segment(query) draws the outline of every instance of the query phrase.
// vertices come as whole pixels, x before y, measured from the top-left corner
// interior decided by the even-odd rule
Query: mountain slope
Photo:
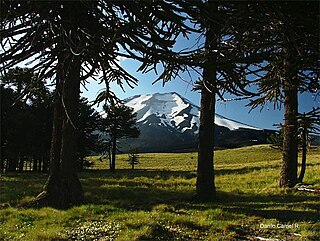
[[[121,146],[125,147],[125,149],[129,146],[135,146],[141,151],[169,151],[191,149],[197,148],[197,142],[199,130],[199,120],[200,108],[178,94],[174,92],[169,93],[158,93],[150,95],[138,95],[123,100],[127,106],[132,107],[137,114],[137,124],[141,132],[139,139],[131,139],[121,142]],[[249,144],[252,142],[264,142],[265,135],[261,135],[264,131],[258,128],[235,121],[217,114],[215,115],[216,133],[216,144],[219,146],[233,146]]]

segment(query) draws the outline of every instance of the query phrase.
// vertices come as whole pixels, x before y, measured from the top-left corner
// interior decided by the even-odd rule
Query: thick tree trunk
[[[36,201],[38,205],[43,206],[47,205],[62,209],[81,204],[84,200],[82,187],[76,172],[77,148],[77,128],[78,108],[80,93],[80,79],[81,57],[74,55],[69,51],[70,47],[66,45],[66,41],[72,41],[72,45],[78,43],[78,38],[72,35],[68,37],[73,39],[66,39],[61,35],[61,45],[58,50],[64,50],[60,54],[58,60],[57,73],[56,100],[54,108],[54,113],[52,139],[50,158],[50,174],[43,192],[39,194]],[[71,2],[64,2],[64,6],[65,13],[61,16],[64,27],[71,34],[75,34],[77,30],[76,27],[79,17],[79,13]]]
[[[285,80],[284,87],[283,85],[285,98],[284,105],[284,117],[283,140],[283,148],[282,169],[280,175],[280,187],[294,187],[297,183],[298,159],[298,136],[297,138],[298,130],[297,118],[298,110],[298,94],[297,81],[294,75],[294,70],[291,69],[289,63],[286,63],[287,67],[288,73]]]
[[[300,174],[298,179],[298,183],[302,183],[305,174],[306,168],[307,151],[307,138],[308,132],[307,134],[307,129],[305,126],[302,133],[302,158]]]
[[[65,112],[65,116],[63,126],[62,138],[60,168],[61,188],[64,195],[61,197],[61,201],[67,206],[80,204],[84,201],[82,187],[76,172],[78,139],[77,137],[78,131],[77,127],[78,109],[80,94],[80,69],[81,65],[80,58],[73,56],[70,65],[71,69],[67,75],[67,77],[63,87],[63,91],[62,100]]]
[[[63,85],[62,77],[63,79],[61,59],[58,64],[57,70],[57,74],[55,96],[53,114],[53,121],[51,143],[50,155],[49,168],[49,176],[45,185],[43,192],[38,195],[36,201],[37,206],[46,206],[59,207],[61,206],[56,199],[60,196],[59,178],[60,162],[61,145],[62,137],[63,109],[62,102],[62,83]]]
[[[50,163],[50,175],[42,193],[38,197],[38,204],[42,206],[47,205],[58,208],[67,208],[74,205],[78,205],[84,202],[82,187],[76,172],[77,148],[77,123],[80,83],[79,79],[80,69],[80,59],[72,56],[68,56],[69,70],[64,79],[63,84],[59,82],[57,84],[57,90],[58,100],[55,104],[53,126],[52,141]]]
[[[203,87],[201,94],[200,124],[199,135],[198,157],[197,180],[196,185],[198,198],[202,200],[208,200],[212,199],[215,195],[214,172],[213,159],[214,161],[214,124],[215,102],[215,98],[214,94],[209,92]]]
[[[196,184],[197,197],[201,200],[210,200],[214,198],[216,193],[214,179],[214,132],[215,126],[214,122],[215,112],[215,106],[216,98],[215,100],[216,86],[216,54],[212,51],[217,49],[217,40],[215,36],[217,29],[210,28],[212,29],[207,29],[205,46],[208,53],[206,64],[203,71],[203,79],[201,93],[200,122],[199,134],[198,157],[197,179]],[[217,5],[211,1],[209,5],[212,10],[214,15],[217,10]]]

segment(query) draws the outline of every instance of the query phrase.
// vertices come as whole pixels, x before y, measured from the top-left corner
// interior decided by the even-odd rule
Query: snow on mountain
[[[243,123],[232,120],[229,119],[222,116],[218,114],[215,114],[215,124],[219,126],[223,126],[226,127],[231,130],[234,130],[242,128],[246,129],[259,130],[263,130]]]
[[[140,95],[131,97],[125,100],[125,104],[133,109],[137,114],[137,121],[138,125],[150,125],[148,126],[156,125],[175,129],[183,133],[187,131],[192,133],[193,135],[197,135],[199,131],[199,124],[200,108],[178,94],[174,92],[169,93],[157,93],[150,95]],[[242,128],[246,129],[259,130],[260,129],[226,118],[216,113],[215,118],[215,124],[219,126],[228,128],[230,130],[236,130]]]
[[[124,102],[127,106],[132,107],[137,116],[137,125],[140,130],[140,136],[137,138],[131,138],[120,141],[121,150],[126,151],[133,146],[142,152],[153,152],[188,151],[197,149],[200,119],[199,121],[200,108],[175,92],[169,93],[158,93],[146,95],[138,95],[125,99]],[[215,132],[215,147],[235,147],[249,145],[266,143],[266,139],[268,134],[268,130],[262,130],[252,126],[241,123],[237,121],[226,118],[216,113],[215,118],[216,127]]]

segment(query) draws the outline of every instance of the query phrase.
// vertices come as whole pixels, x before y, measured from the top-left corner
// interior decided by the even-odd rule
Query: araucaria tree
[[[179,66],[172,62],[166,62],[175,54],[170,51],[179,33],[186,34],[189,28],[183,22],[184,18],[179,14],[180,10],[172,1],[98,1],[1,1],[1,41],[2,51],[0,55],[1,61],[0,71],[4,71],[24,61],[34,61],[31,69],[36,75],[39,80],[50,79],[55,82],[55,95],[50,161],[50,174],[43,191],[36,200],[38,206],[48,205],[59,208],[65,208],[83,203],[84,199],[82,187],[76,172],[78,122],[77,117],[80,91],[80,81],[86,81],[90,77],[102,76],[100,81],[106,83],[106,90],[102,96],[104,100],[110,100],[114,97],[109,87],[110,82],[115,81],[122,86],[124,82],[131,86],[135,85],[138,80],[124,70],[116,60],[120,57],[130,58],[143,62],[138,71],[146,72],[155,69],[158,63],[162,63],[164,67],[160,78],[168,79]]]
[[[122,104],[116,104],[118,105],[104,106],[105,111],[105,115],[102,119],[102,130],[110,139],[108,148],[109,148],[110,171],[115,173],[115,162],[117,150],[118,150],[117,141],[122,138],[129,138],[127,137],[135,138],[139,136],[140,132],[136,125],[136,113],[133,112],[133,109]]]
[[[251,102],[251,106],[256,107],[264,104],[269,101],[274,101],[276,106],[284,105],[283,146],[283,163],[280,178],[280,187],[291,187],[295,186],[298,180],[297,176],[298,164],[298,94],[305,92],[318,92],[320,87],[319,78],[319,2],[315,1],[308,1],[306,2],[283,2],[271,5],[270,4],[261,2],[248,5],[247,14],[251,15],[249,21],[252,24],[251,31],[247,31],[243,37],[246,44],[242,47],[247,50],[247,54],[260,55],[260,63],[256,62],[255,67],[251,74],[256,75],[256,80],[260,94],[260,97]]]
[[[198,30],[202,35],[205,43],[192,52],[189,65],[198,70],[202,70],[201,79],[195,87],[201,91],[199,140],[198,153],[197,184],[196,182],[197,197],[201,200],[212,200],[216,195],[214,176],[214,151],[215,111],[216,97],[223,99],[225,93],[237,96],[253,95],[245,88],[248,83],[245,75],[246,67],[244,64],[250,65],[250,59],[245,56],[241,56],[238,51],[240,42],[235,37],[235,35],[242,34],[233,27],[242,13],[239,4],[224,2],[209,1],[196,1],[183,5],[186,12],[199,28]]]

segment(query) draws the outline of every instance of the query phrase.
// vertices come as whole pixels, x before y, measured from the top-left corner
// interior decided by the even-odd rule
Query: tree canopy
[[[106,84],[105,91],[97,97],[97,101],[112,101],[117,98],[110,88],[110,82],[114,81],[121,86],[125,83],[132,87],[139,81],[117,63],[117,58],[122,57],[134,59],[140,61],[141,65],[138,71],[147,72],[156,69],[159,62],[163,67],[159,79],[169,80],[181,67],[176,61],[180,58],[171,50],[178,36],[187,34],[190,29],[184,22],[185,18],[180,14],[181,8],[173,1],[82,1],[78,2],[70,1],[2,1],[1,12],[1,45],[3,50],[0,54],[1,62],[0,71],[5,71],[14,66],[25,61],[31,61],[32,65],[31,70],[41,80],[51,79],[55,81],[55,95],[50,161],[50,175],[44,190],[37,198],[37,205],[49,205],[62,208],[83,203],[83,191],[75,170],[77,146],[77,114],[78,110],[80,82],[85,83],[89,77],[96,77]]]

